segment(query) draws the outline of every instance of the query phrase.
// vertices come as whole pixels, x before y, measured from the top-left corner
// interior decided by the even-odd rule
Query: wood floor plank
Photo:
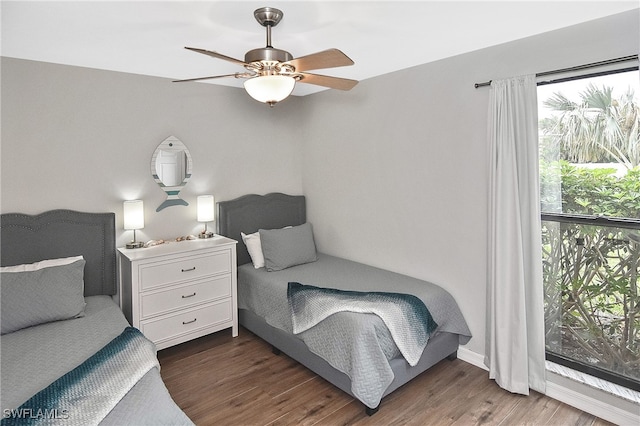
[[[194,413],[192,420],[199,425],[255,425],[264,424],[278,417],[278,411],[273,409],[271,397],[260,388],[255,387],[242,394],[237,395],[227,400],[222,404],[216,405],[214,409],[208,409],[202,412]]]
[[[551,399],[540,393],[532,391],[529,396],[521,396],[514,410],[505,417],[504,424],[534,424],[539,425],[548,424],[550,420],[555,414],[561,404],[559,401]],[[591,416],[592,420],[595,417]]]
[[[577,426],[593,426],[597,419],[599,425],[612,425],[602,419],[598,419],[594,416],[562,403],[547,424],[550,425],[560,425],[569,424]]]
[[[363,404],[318,376],[284,354],[274,356],[269,345],[241,327],[239,337],[233,338],[229,330],[202,337],[158,352],[163,380],[175,401],[197,425],[249,426],[258,425],[278,426],[283,425],[352,425],[356,426],[383,425],[493,425],[500,426],[523,425],[556,425],[609,426],[607,422],[535,392],[528,396],[516,395],[505,391],[489,378],[485,371],[460,360],[444,360],[383,399],[379,411],[372,416],[367,416]]]
[[[343,405],[339,410],[328,413],[316,424],[323,425],[365,425],[370,424],[368,421],[368,417],[365,413],[362,403],[352,398],[351,399],[348,404]],[[382,420],[377,424],[385,424]],[[375,415],[370,417],[371,418],[375,417]]]
[[[467,410],[455,421],[450,424],[455,425],[499,425],[511,412],[515,410],[522,396],[498,390],[498,386],[493,381],[487,380],[487,385],[478,389],[475,398],[469,402],[469,406],[475,407],[475,410]]]
[[[280,404],[286,412],[287,416],[280,419],[275,424],[313,425],[319,422],[325,417],[325,413],[336,411],[353,400],[350,396],[318,376],[298,386],[290,391],[280,395],[274,399],[274,403]]]

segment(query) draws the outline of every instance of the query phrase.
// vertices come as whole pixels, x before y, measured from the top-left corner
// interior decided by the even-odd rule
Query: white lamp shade
[[[251,97],[260,102],[272,104],[281,101],[289,96],[295,87],[295,80],[293,77],[277,75],[267,75],[265,76],[254,77],[244,81],[244,88]]]
[[[132,200],[130,201],[125,201],[123,206],[124,212],[124,229],[129,230],[133,230],[140,229],[144,228],[144,217],[143,200]]]
[[[203,195],[197,197],[197,222],[210,222],[214,221],[214,196],[210,195]]]

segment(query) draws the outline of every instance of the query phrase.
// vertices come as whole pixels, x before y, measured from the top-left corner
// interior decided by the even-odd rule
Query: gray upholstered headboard
[[[85,296],[102,295],[113,295],[117,292],[115,233],[115,213],[87,213],[69,210],[54,210],[36,215],[29,215],[14,213],[1,214],[0,223],[0,266],[11,266],[19,264],[31,263],[43,260],[83,255],[86,262],[84,279],[85,283]]]
[[[252,261],[241,238],[241,232],[247,234],[255,232],[261,229],[275,229],[290,226],[300,225],[306,222],[306,205],[304,196],[295,196],[278,193],[272,193],[265,195],[250,194],[228,201],[218,202],[218,218],[219,234],[237,240],[237,264],[241,265]]]

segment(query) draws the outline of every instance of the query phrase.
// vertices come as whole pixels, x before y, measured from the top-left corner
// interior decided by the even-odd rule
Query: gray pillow
[[[310,223],[306,223],[302,225],[280,229],[267,230],[261,229],[259,231],[263,254],[267,271],[276,271],[297,265],[313,262],[317,260],[317,256],[312,227]]]
[[[85,307],[84,294],[84,268],[86,261],[81,259],[69,264],[19,272],[0,272],[1,328],[1,335],[28,327],[53,321],[68,319],[83,316]]]

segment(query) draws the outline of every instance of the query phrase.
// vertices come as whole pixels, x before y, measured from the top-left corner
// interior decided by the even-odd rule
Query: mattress
[[[255,269],[251,263],[238,267],[238,308],[248,310],[265,319],[267,324],[292,334],[292,322],[287,297],[288,282],[297,282],[308,285],[346,290],[406,293],[415,295],[423,301],[438,325],[434,333],[453,333],[458,335],[460,344],[466,344],[472,335],[454,299],[447,291],[432,283],[329,255],[318,253],[318,261],[268,273],[265,268]],[[323,358],[333,367],[349,376],[352,382],[351,392],[368,407],[375,408],[394,377],[389,361],[401,356],[387,328],[380,318],[373,314],[359,314],[351,312],[339,312],[329,317],[316,326],[296,336],[306,344],[310,351]],[[336,335],[343,336],[338,340],[334,339]]]
[[[15,409],[32,396],[66,373],[79,365],[121,333],[128,325],[121,311],[110,296],[92,296],[86,298],[85,316],[69,320],[53,322],[27,328],[1,336],[0,343],[2,352],[1,363],[0,382],[2,410]],[[161,379],[158,369],[153,368],[149,371],[129,392],[103,421],[104,424],[118,424],[131,423],[134,418],[136,424],[192,424],[183,412],[175,405]]]
[[[292,332],[292,325],[286,295],[288,281],[321,287],[358,291],[368,291],[395,292],[412,294],[418,297],[424,302],[434,319],[439,325],[437,332],[452,332],[460,335],[460,344],[465,344],[470,340],[471,334],[464,318],[452,296],[446,290],[432,283],[378,268],[321,253],[318,253],[318,261],[296,266],[279,271],[267,272],[265,268],[254,268],[251,262],[238,267],[238,301],[240,309],[248,309],[265,318],[270,325]],[[453,310],[449,309],[450,305],[455,305]]]

